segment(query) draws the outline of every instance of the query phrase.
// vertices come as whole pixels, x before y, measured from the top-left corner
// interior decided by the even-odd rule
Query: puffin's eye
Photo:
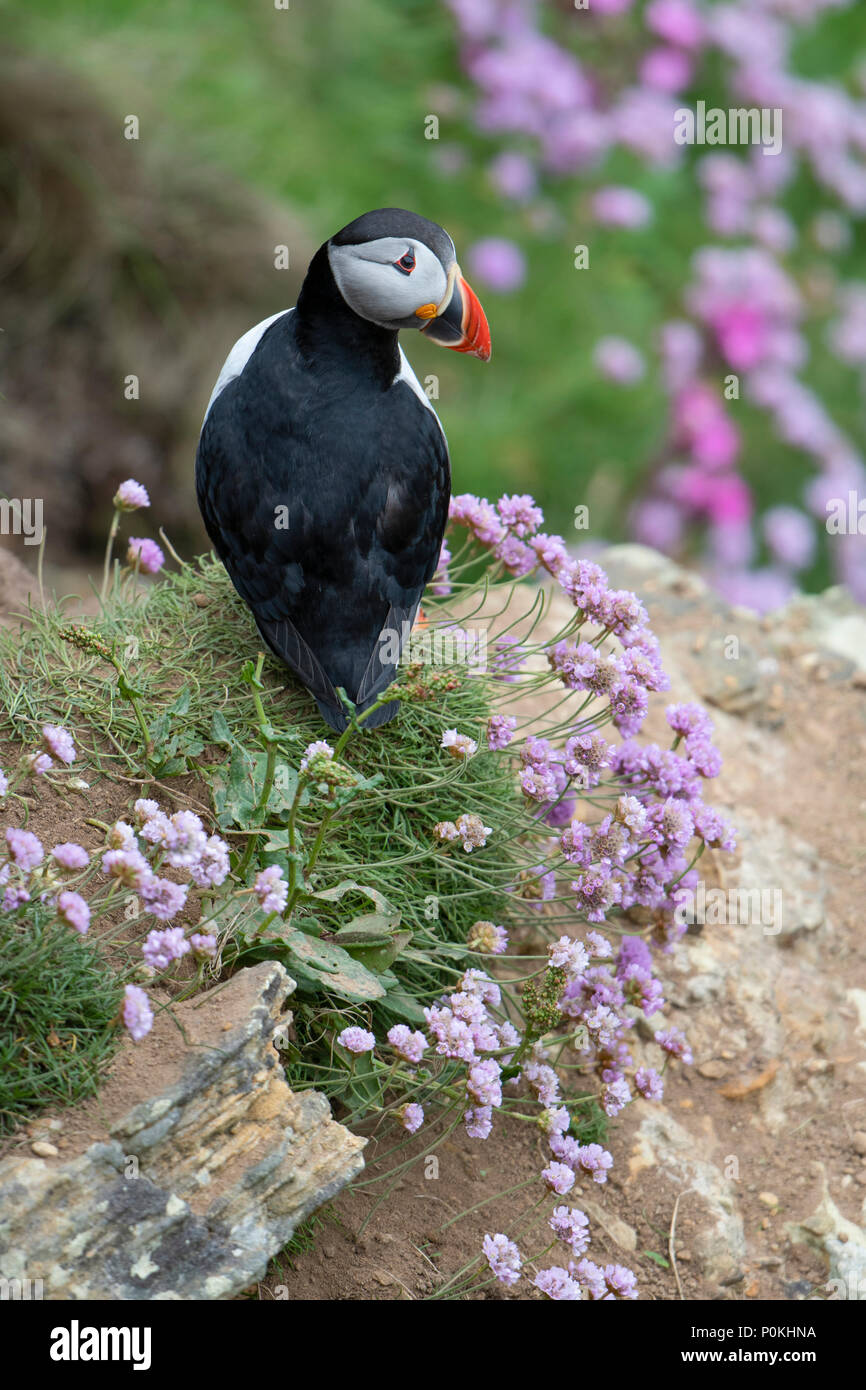
[[[403,273],[408,275],[415,269],[416,261],[414,249],[410,248],[399,260],[394,263],[396,267]]]

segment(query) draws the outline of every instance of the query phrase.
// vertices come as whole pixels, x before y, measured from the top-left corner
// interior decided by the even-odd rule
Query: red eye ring
[[[416,265],[416,260],[415,253],[413,248],[409,248],[405,254],[394,263],[396,268],[406,275],[410,275]]]

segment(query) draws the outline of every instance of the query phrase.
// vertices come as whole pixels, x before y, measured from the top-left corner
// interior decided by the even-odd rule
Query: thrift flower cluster
[[[637,540],[677,555],[700,534],[706,576],[730,601],[766,611],[785,602],[817,555],[822,535],[850,493],[863,496],[866,476],[862,446],[834,416],[844,399],[827,384],[853,377],[866,361],[866,284],[854,274],[855,227],[866,210],[866,105],[862,70],[850,79],[822,74],[826,11],[853,11],[858,0],[601,0],[582,7],[515,4],[508,0],[442,0],[453,19],[458,55],[473,96],[471,144],[490,141],[487,180],[505,205],[517,206],[523,239],[543,244],[567,227],[577,198],[584,218],[617,253],[618,241],[635,238],[633,256],[649,255],[642,234],[669,211],[653,202],[655,188],[679,189],[675,203],[700,208],[682,282],[672,266],[656,297],[656,331],[638,346],[614,331],[585,347],[599,374],[623,390],[647,377],[652,356],[666,397],[667,439],[628,521]],[[752,424],[736,403],[742,396],[777,440],[771,469],[790,447],[802,453],[813,474],[791,497],[760,512],[746,469]],[[499,293],[517,292],[527,278],[524,246],[493,236],[466,249],[473,273]],[[866,599],[866,545],[850,522],[832,531],[827,551],[837,580]],[[715,107],[785,116],[760,138],[722,131],[720,149],[708,118]],[[706,138],[686,149],[678,131],[683,110],[694,117],[695,97],[710,93]],[[453,177],[466,161],[460,145],[440,153],[440,174]],[[526,561],[511,513],[504,552],[516,566]],[[806,75],[801,58],[806,51],[818,56]],[[804,180],[813,193],[805,202],[798,196]],[[621,183],[632,167],[638,188]]]

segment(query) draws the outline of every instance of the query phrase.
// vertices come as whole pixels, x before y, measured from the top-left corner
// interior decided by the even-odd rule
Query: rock
[[[611,1212],[602,1207],[599,1203],[587,1198],[581,1198],[580,1206],[590,1219],[597,1222],[620,1248],[628,1252],[634,1252],[637,1247],[637,1234],[631,1226]]]
[[[735,1187],[712,1160],[702,1152],[695,1135],[681,1126],[668,1111],[637,1101],[643,1114],[629,1163],[630,1181],[643,1169],[655,1165],[673,1181],[681,1192],[680,1218],[690,1215],[696,1217],[696,1230],[689,1238],[689,1247],[707,1278],[718,1284],[741,1266],[746,1251],[743,1221],[737,1203]]]
[[[227,1300],[264,1277],[268,1259],[283,1247],[303,1218],[342,1189],[361,1169],[364,1142],[333,1121],[326,1098],[314,1091],[290,1092],[272,1040],[286,997],[295,986],[279,963],[267,961],[232,978],[225,986],[173,1008],[183,1034],[172,1023],[168,1041],[172,1066],[161,1087],[129,1104],[129,1088],[147,1086],[119,1058],[95,1106],[107,1112],[117,1091],[124,1101],[103,1132],[78,1155],[52,1163],[13,1154],[0,1161],[0,1273],[6,1278],[41,1278],[46,1300]]]
[[[702,1077],[712,1080],[723,1079],[728,1073],[728,1069],[724,1062],[716,1059],[711,1059],[698,1065],[697,1070]]]
[[[43,1158],[59,1156],[59,1149],[53,1144],[46,1141],[36,1141],[31,1144],[31,1149],[34,1154]]]
[[[853,1146],[856,1152],[862,1156],[866,1156],[866,1131],[855,1131],[853,1138]]]
[[[838,585],[818,595],[799,595],[779,614],[779,626],[795,631],[808,644],[822,647],[860,671],[866,671],[866,615],[861,605],[857,604],[848,592]]]
[[[764,1205],[769,1208],[774,1209],[780,1207],[780,1200],[775,1193],[769,1191],[765,1191],[758,1194],[758,1200]]]
[[[815,1167],[821,1178],[821,1197],[814,1211],[798,1223],[792,1223],[787,1228],[789,1239],[794,1243],[805,1244],[828,1256],[828,1280],[827,1291],[832,1298],[866,1302],[866,1230],[846,1218],[840,1211],[830,1196],[825,1166],[816,1162]]]

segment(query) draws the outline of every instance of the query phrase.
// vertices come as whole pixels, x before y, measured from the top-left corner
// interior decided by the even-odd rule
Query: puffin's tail
[[[338,706],[317,698],[316,702],[320,713],[324,721],[336,732],[343,732],[348,725],[348,719],[342,706]],[[400,705],[400,701],[390,701],[361,722],[362,730],[377,728],[389,722],[397,715]],[[363,713],[363,708],[358,708],[358,714]],[[374,702],[368,700],[367,707]]]

